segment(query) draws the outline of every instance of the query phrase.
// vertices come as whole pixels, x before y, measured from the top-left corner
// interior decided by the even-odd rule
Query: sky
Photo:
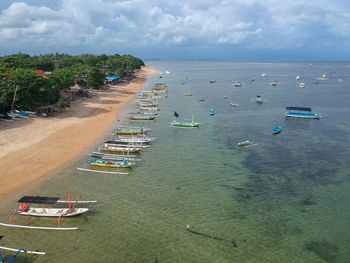
[[[350,0],[175,0],[28,0],[16,1],[0,0],[0,56],[21,53],[36,55],[51,53],[65,53],[77,55],[85,53],[100,54],[129,54],[145,59],[188,59],[277,61],[300,60],[350,60]]]

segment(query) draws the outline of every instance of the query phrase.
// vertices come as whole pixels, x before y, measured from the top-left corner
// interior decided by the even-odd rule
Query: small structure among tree
[[[51,116],[55,116],[55,112],[58,110],[53,106],[49,105],[50,106],[42,106],[38,107],[36,111],[39,115],[40,116],[47,117]]]
[[[106,83],[109,84],[113,85],[117,84],[120,79],[120,77],[118,76],[108,76],[110,77],[106,77]]]

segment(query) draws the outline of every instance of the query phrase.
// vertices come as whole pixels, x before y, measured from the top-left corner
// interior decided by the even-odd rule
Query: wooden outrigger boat
[[[168,87],[167,86],[167,85],[163,83],[159,82],[158,82],[154,85],[153,86],[153,90],[162,90]]]
[[[95,166],[103,167],[118,168],[128,168],[132,167],[137,164],[127,161],[113,161],[96,159],[92,159],[89,163],[90,165]]]
[[[132,147],[116,145],[110,145],[106,146],[103,146],[99,148],[100,151],[111,152],[119,152],[128,154],[129,153],[137,153],[143,150],[143,148],[139,147]]]
[[[137,100],[136,103],[137,106],[142,107],[155,107],[159,105],[159,104],[153,101],[145,100]]]
[[[139,93],[139,96],[144,97],[142,96],[153,97],[154,96],[154,92],[152,91],[143,91]]]
[[[136,153],[141,151],[145,148],[150,146],[139,144],[119,144],[118,142],[114,141],[106,141],[100,148],[99,146],[99,151],[104,152],[102,151],[110,152],[114,152],[131,153]]]
[[[15,213],[12,214],[10,220],[10,224],[0,223],[1,226],[30,229],[53,230],[76,230],[78,227],[73,227],[65,228],[61,227],[61,217],[69,217],[81,215],[89,210],[88,208],[78,208],[75,206],[79,203],[79,199],[81,200],[80,194],[76,199],[73,206],[70,199],[70,192],[68,189],[68,201],[63,200],[59,200],[59,198],[55,197],[26,196],[24,196],[17,201],[21,204],[19,208],[15,209]],[[43,217],[54,217],[58,218],[58,227],[44,227],[36,226],[16,225],[12,223],[15,215],[18,215],[16,214],[28,216]],[[68,203],[70,207],[66,208],[53,208],[49,207],[58,203]],[[42,208],[36,207],[32,207],[31,208],[32,204],[41,204],[44,206]],[[86,201],[83,203],[94,203],[98,201]]]
[[[286,107],[287,112],[285,114],[286,118],[294,118],[313,119],[320,119],[320,115],[312,113],[303,113],[306,112],[311,112],[311,108],[301,107]]]
[[[255,98],[251,98],[250,100],[251,102],[255,102],[259,104],[263,104],[263,102],[268,102],[268,100],[264,99],[263,96],[259,95],[255,95],[257,96]]]
[[[146,129],[142,127],[117,127],[114,132],[115,132],[116,135],[125,135],[140,134],[144,134],[151,130],[150,129]]]
[[[140,161],[140,159],[136,159],[136,156],[134,155],[118,155],[105,153],[99,152],[94,152],[90,154],[91,157],[98,158],[106,160],[123,161],[132,161],[132,162],[136,161]]]
[[[167,89],[163,89],[161,90],[154,90],[154,96],[156,96],[156,98],[166,98],[168,97],[168,93]]]
[[[109,154],[101,152],[101,147],[100,147],[98,152],[93,152],[91,155],[90,160],[86,161],[83,168],[78,167],[77,169],[83,171],[99,173],[128,175],[130,173],[126,172],[120,172],[119,169],[122,168],[130,168],[137,164],[134,162],[138,160],[139,159],[136,159],[134,155],[129,155],[129,153],[126,155],[121,155]],[[110,171],[90,169],[87,168],[88,164],[90,167],[109,168],[116,168],[116,170],[114,171]]]
[[[160,111],[160,108],[156,106],[150,107],[140,106],[139,104],[139,109],[140,111],[144,111],[155,112]]]
[[[150,144],[153,140],[157,139],[155,137],[151,138],[144,135],[130,135],[132,136],[126,135],[121,135],[123,136],[118,135],[114,140],[116,143],[121,144],[137,144],[135,145],[144,144]]]
[[[155,111],[145,110],[144,111],[138,110],[140,111],[130,113],[130,115],[136,114],[137,116],[137,114],[140,115],[155,116],[155,117],[159,114]]]
[[[195,122],[194,123],[193,117],[192,115],[192,122],[179,122],[175,120],[169,123],[170,127],[183,128],[198,128],[200,124],[201,123]]]
[[[136,163],[128,161],[129,160],[122,160],[114,159],[110,156],[106,158],[104,157],[106,156],[100,156],[92,155],[90,161],[88,161],[88,164],[92,166],[104,167],[115,168],[130,168],[136,165]]]
[[[258,145],[257,143],[255,144],[252,142],[248,140],[240,142],[237,144],[239,147],[249,148],[247,147],[252,147]]]
[[[131,120],[153,120],[157,117],[156,116],[149,114],[130,114],[128,118]]]

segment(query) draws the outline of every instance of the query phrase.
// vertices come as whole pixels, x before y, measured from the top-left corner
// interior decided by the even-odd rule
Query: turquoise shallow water
[[[84,216],[62,220],[64,226],[78,226],[80,230],[68,232],[53,232],[0,228],[0,234],[5,236],[1,241],[2,245],[47,251],[47,256],[24,256],[16,258],[16,262],[261,262],[350,262],[349,204],[350,192],[349,146],[350,142],[349,113],[350,85],[349,65],[344,63],[258,63],[155,61],[150,64],[161,71],[170,70],[171,74],[156,75],[149,78],[143,89],[149,89],[157,81],[165,81],[169,87],[169,98],[160,100],[161,112],[157,120],[143,125],[152,129],[151,136],[157,137],[156,141],[140,155],[141,160],[128,176],[103,175],[80,172],[75,167],[82,166],[87,156],[80,157],[53,174],[6,198],[0,205],[0,221],[7,222],[18,197],[27,194],[35,194],[65,197],[67,188],[71,189],[73,195],[80,193],[85,200],[99,200],[99,204],[89,205],[90,211]],[[308,106],[323,117],[319,120],[287,120],[283,117],[286,106]],[[173,118],[174,111],[178,111],[180,120],[193,118],[202,124],[199,129],[174,129],[167,125]],[[16,217],[17,224],[56,225],[56,220]],[[120,113],[118,117],[121,124],[129,124],[125,115],[135,107],[131,101]],[[247,149],[237,147],[237,143],[248,139],[258,145]],[[249,100],[257,95],[262,95],[269,101],[260,106]],[[278,125],[284,126],[281,134],[272,136],[272,128]],[[315,78],[327,73],[328,80],[314,84]],[[232,79],[243,82],[242,87],[233,87]],[[188,223],[194,231],[205,235],[196,234],[185,230]],[[304,82],[308,87],[304,89],[297,88],[298,82]],[[215,109],[216,115],[209,116],[209,108]],[[276,79],[280,84],[275,87],[269,84]],[[238,108],[229,107],[229,103],[239,104]],[[295,80],[296,75],[302,76],[300,81]],[[192,97],[182,96],[186,93],[192,93]],[[259,77],[263,72],[267,74],[266,78]],[[338,78],[342,78],[345,82],[337,83]],[[8,260],[11,253],[5,253]],[[254,76],[256,81],[249,81]]]

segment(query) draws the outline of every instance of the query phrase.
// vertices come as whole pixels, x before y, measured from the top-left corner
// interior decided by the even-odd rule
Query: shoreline
[[[46,118],[38,117],[27,120],[19,120],[9,124],[7,128],[0,130],[0,179],[1,183],[0,194],[0,199],[34,181],[46,175],[70,161],[78,156],[93,144],[117,119],[118,110],[133,98],[136,93],[142,88],[146,80],[141,77],[145,75],[148,76],[159,73],[158,71],[149,66],[144,66],[140,71],[134,74],[136,78],[127,83],[123,83],[112,86],[109,90],[98,92],[98,96],[87,99],[77,104],[72,104],[69,109],[52,117]]]

